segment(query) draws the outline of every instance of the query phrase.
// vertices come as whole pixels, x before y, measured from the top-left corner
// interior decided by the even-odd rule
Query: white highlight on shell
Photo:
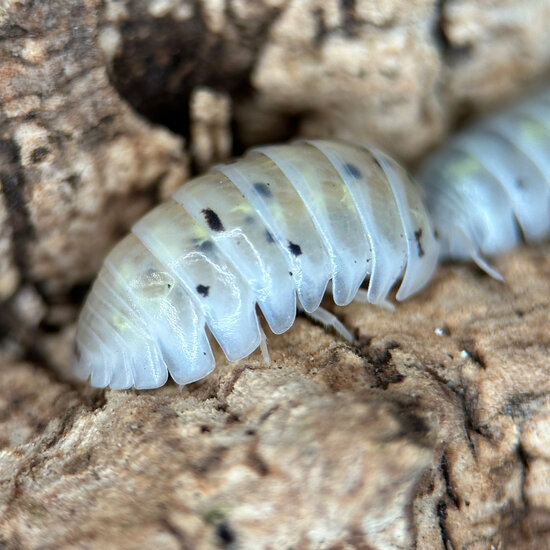
[[[77,375],[98,387],[146,389],[164,385],[169,375],[181,385],[206,377],[215,366],[208,334],[215,338],[230,361],[240,360],[261,346],[265,358],[269,356],[256,313],[257,305],[273,333],[283,333],[293,325],[298,307],[320,322],[332,325],[343,338],[351,338],[347,329],[319,306],[329,284],[335,303],[343,306],[355,300],[392,308],[386,296],[398,280],[402,279],[396,298],[402,300],[419,291],[431,279],[439,258],[472,259],[492,276],[501,277],[483,258],[512,248],[523,239],[534,243],[550,235],[550,92],[546,92],[502,115],[495,116],[458,135],[426,162],[418,174],[423,187],[418,189],[401,167],[377,149],[319,140],[255,148],[234,163],[217,166],[208,174],[191,180],[134,225],[131,232],[108,255],[82,311],[76,334]],[[359,287],[367,279],[367,291]]]
[[[272,332],[281,333],[292,327],[298,306],[325,324],[331,321],[319,306],[330,280],[333,298],[338,305],[348,305],[361,292],[360,285],[368,277],[367,302],[390,306],[386,296],[397,281],[403,278],[396,297],[401,301],[422,288],[430,279],[438,261],[439,248],[418,190],[403,169],[380,151],[335,142],[317,140],[255,148],[236,162],[215,167],[209,174],[190,181],[135,224],[130,235],[124,238],[107,257],[83,309],[77,330],[76,347],[78,352],[77,375],[98,387],[147,389],[164,385],[169,375],[181,385],[203,378],[215,367],[207,331],[216,339],[229,360],[236,361],[252,353],[263,341],[256,311],[257,304]],[[335,329],[350,338],[346,328],[336,322]]]

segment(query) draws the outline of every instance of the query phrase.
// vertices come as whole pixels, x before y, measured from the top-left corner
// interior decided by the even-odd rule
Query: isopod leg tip
[[[493,278],[501,282],[504,282],[504,277],[499,271],[494,268],[483,258],[481,256],[478,251],[474,254],[472,254],[472,258],[476,265],[486,273]]]

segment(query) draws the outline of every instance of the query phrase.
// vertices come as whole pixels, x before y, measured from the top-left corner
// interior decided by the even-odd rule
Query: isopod
[[[502,278],[483,258],[487,255],[492,255],[511,249],[523,240],[527,242],[539,242],[550,234],[550,92],[544,92],[502,114],[494,115],[453,137],[440,151],[429,157],[417,176],[423,187],[425,200],[433,223],[440,238],[442,258],[460,259],[471,258],[483,269],[496,278]]]
[[[253,148],[239,161],[215,167],[209,174],[191,180],[135,224],[130,233],[109,253],[81,312],[76,335],[77,375],[97,387],[146,389],[164,385],[169,373],[177,384],[186,384],[205,377],[215,367],[207,329],[231,362],[246,357],[261,345],[263,336],[256,311],[257,305],[273,333],[283,333],[293,325],[297,307],[346,335],[346,329],[320,305],[329,283],[335,303],[344,306],[357,298],[374,304],[387,305],[387,295],[398,279],[402,279],[396,298],[402,300],[420,290],[430,279],[439,259],[439,246],[418,189],[401,166],[376,149],[328,141],[316,140]],[[359,288],[368,276],[368,290]]]
[[[319,306],[328,287],[337,305],[346,305],[355,299],[386,306],[388,292],[401,279],[397,300],[411,296],[429,282],[440,258],[472,259],[493,277],[501,277],[484,258],[511,248],[523,240],[534,243],[550,235],[550,92],[545,92],[502,115],[494,116],[455,137],[425,163],[418,174],[419,188],[397,163],[377,149],[317,139],[253,148],[240,160],[213,168],[208,174],[191,180],[135,224],[131,232],[108,255],[81,313],[76,335],[77,375],[98,387],[146,389],[164,385],[169,375],[180,385],[204,378],[215,367],[208,330],[231,362],[246,357],[260,346],[266,356],[265,342],[256,311],[258,306],[272,332],[283,333],[293,325],[298,307],[350,340],[350,334],[334,316]],[[360,288],[366,278],[369,284],[366,291]]]

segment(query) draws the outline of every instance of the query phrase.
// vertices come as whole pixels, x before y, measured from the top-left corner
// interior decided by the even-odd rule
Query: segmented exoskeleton
[[[205,377],[215,365],[205,329],[206,325],[230,361],[246,357],[260,345],[262,336],[256,312],[256,303],[274,334],[289,330],[295,319],[297,305],[317,319],[347,331],[319,306],[330,280],[335,303],[345,306],[355,298],[365,278],[369,276],[368,292],[360,292],[364,301],[385,305],[387,294],[398,279],[403,278],[396,298],[403,300],[424,286],[431,278],[438,259],[438,246],[418,191],[404,170],[380,151],[328,141],[302,141],[287,145],[260,147],[233,163],[219,166],[204,176],[191,180],[135,224],[131,233],[109,253],[82,311],[76,338],[78,356],[77,374],[98,386],[150,388],[164,384],[169,373],[181,385]]]
[[[485,260],[482,255],[493,255],[515,247],[522,239],[528,242],[538,242],[550,234],[550,92],[545,92],[497,116],[493,116],[454,136],[440,151],[430,156],[417,175],[424,189],[424,198],[442,245],[442,258],[461,259],[470,257],[492,276],[501,277]]]
[[[132,233],[123,239],[107,257],[83,309],[77,329],[77,375],[98,387],[150,389],[164,384],[169,374],[179,385],[205,377],[215,367],[207,330],[214,336],[229,360],[240,360],[262,345],[263,337],[256,312],[257,305],[273,333],[282,333],[293,325],[297,307],[349,339],[349,333],[333,315],[318,306],[329,287],[337,305],[347,305],[354,299],[387,306],[387,294],[401,277],[402,281],[396,296],[401,301],[419,290],[430,280],[440,257],[459,259],[471,257],[492,276],[501,277],[482,257],[513,247],[522,239],[535,242],[550,234],[550,94],[545,94],[456,136],[450,143],[428,160],[418,175],[424,189],[418,188],[403,169],[378,149],[317,140],[253,148],[241,160],[215,167],[209,174],[191,180],[134,225]],[[366,292],[359,287],[368,279]]]

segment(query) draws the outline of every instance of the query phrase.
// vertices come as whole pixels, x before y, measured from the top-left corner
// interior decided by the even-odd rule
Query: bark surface
[[[363,305],[332,309],[358,337],[352,347],[301,317],[289,334],[269,338],[272,364],[266,367],[258,354],[231,365],[217,352],[218,367],[209,378],[180,390],[173,384],[152,392],[100,392],[71,380],[70,369],[74,323],[83,294],[107,250],[146,209],[184,182],[188,175],[250,145],[302,135],[374,142],[405,161],[414,161],[442,140],[456,123],[522,91],[539,80],[550,66],[549,1],[315,1],[53,0],[49,2],[0,0],[0,545],[9,548],[421,548],[434,549],[541,548],[550,546],[550,442],[549,306],[550,247],[522,248],[495,261],[507,283],[492,281],[471,266],[443,266],[427,289],[391,313]]]

